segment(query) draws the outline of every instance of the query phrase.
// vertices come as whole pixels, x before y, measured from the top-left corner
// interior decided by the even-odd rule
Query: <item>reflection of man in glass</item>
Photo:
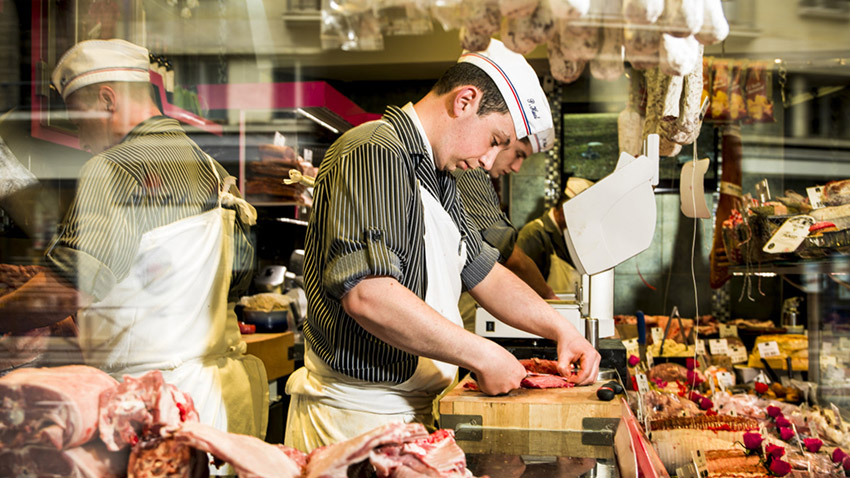
[[[51,78],[79,129],[80,146],[95,154],[82,168],[75,197],[46,256],[51,269],[0,300],[0,331],[18,331],[44,326],[77,312],[80,346],[87,363],[101,368],[120,380],[125,373],[136,376],[153,369],[162,370],[165,380],[191,395],[203,421],[224,430],[263,437],[267,419],[267,381],[261,361],[245,354],[235,317],[226,307],[232,276],[238,281],[249,274],[254,249],[240,231],[255,219],[254,209],[232,194],[227,171],[195,145],[176,121],[162,116],[151,95],[147,50],[122,40],[91,40],[72,47],[60,60]]]

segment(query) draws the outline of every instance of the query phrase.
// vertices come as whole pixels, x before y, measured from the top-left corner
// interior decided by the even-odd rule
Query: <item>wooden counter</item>
[[[291,374],[294,370],[294,362],[292,353],[292,349],[294,344],[294,335],[291,331],[281,333],[260,333],[241,335],[247,346],[247,353],[256,356],[261,359],[265,367],[269,381],[275,380],[284,376]]]
[[[480,447],[464,443],[464,450],[482,453],[509,453],[555,455],[559,456],[566,451],[572,456],[608,457],[612,452],[608,442],[621,416],[620,400],[602,401],[596,397],[596,391],[604,382],[582,387],[551,389],[520,389],[503,396],[489,396],[478,391],[467,390],[462,387],[472,378],[466,377],[439,401],[440,427],[458,430],[468,425],[467,429],[477,429],[470,441],[480,441]],[[500,436],[509,434],[504,430],[510,430],[511,438],[500,444]],[[458,433],[459,441],[470,434]],[[515,432],[525,432],[525,440]]]

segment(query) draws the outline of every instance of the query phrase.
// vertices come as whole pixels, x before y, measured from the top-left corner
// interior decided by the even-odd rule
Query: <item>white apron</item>
[[[104,370],[120,381],[124,375],[138,376],[153,369],[161,370],[165,380],[191,395],[202,422],[227,431],[264,438],[268,417],[268,384],[264,366],[258,358],[244,354],[247,346],[241,339],[234,313],[228,310],[227,299],[233,256],[232,243],[235,211],[220,207],[221,198],[230,194],[222,193],[215,209],[150,231],[143,235],[136,258],[127,277],[116,285],[104,299],[78,312],[80,345],[87,363]]]
[[[418,366],[411,378],[400,384],[366,382],[335,372],[308,347],[305,356],[305,366],[297,370],[287,382],[286,391],[291,397],[286,429],[285,444],[307,452],[319,447],[351,438],[386,423],[399,421],[431,424],[433,400],[456,378],[457,366],[423,357],[419,358]],[[458,301],[461,291],[461,274],[466,258],[466,248],[457,227],[439,201],[420,185],[425,224],[424,242],[428,282],[425,302],[453,324],[464,326],[458,310]]]

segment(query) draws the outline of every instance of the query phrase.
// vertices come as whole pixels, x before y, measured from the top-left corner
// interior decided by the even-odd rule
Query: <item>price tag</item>
[[[767,342],[762,342],[758,344],[759,353],[762,358],[768,358],[780,356],[780,352],[776,341],[769,341]]]
[[[651,328],[651,335],[654,344],[661,344],[662,340],[663,340],[664,330],[659,327],[653,327],[655,328]]]
[[[646,351],[646,357],[647,367],[651,369],[654,365],[654,358],[652,353],[648,348]]]
[[[709,348],[712,355],[728,355],[728,341],[725,339],[710,339],[709,342]]]
[[[747,362],[748,358],[746,350],[743,346],[736,344],[732,344],[728,346],[729,354],[732,363],[738,363]]]
[[[732,325],[720,324],[719,327],[719,333],[721,338],[726,337],[738,337],[738,331],[736,325]]]
[[[815,186],[806,188],[807,195],[809,199],[811,205],[813,209],[824,208],[823,197],[823,186]]]
[[[714,396],[716,392],[715,382],[714,378],[710,377],[708,377],[708,383],[709,381],[711,395]]]
[[[763,248],[764,252],[773,254],[794,252],[808,235],[810,226],[814,224],[815,220],[812,216],[800,215],[789,218],[785,221],[767,242]]]
[[[704,340],[700,339],[699,338],[696,342],[696,354],[699,355],[705,355],[706,353],[705,344]]]
[[[286,139],[284,135],[279,132],[276,131],[274,135],[273,144],[276,146],[282,147],[286,145]]]
[[[736,382],[735,375],[731,372],[720,372],[716,374],[719,385],[724,392],[729,387],[734,386]]]
[[[821,367],[823,368],[838,367],[837,357],[833,355],[821,355]]]
[[[648,380],[646,374],[642,372],[638,372],[636,376],[638,386],[638,390],[641,395],[645,394],[649,392],[649,385]]]
[[[692,461],[697,471],[697,475],[701,477],[708,477],[708,472],[707,461],[701,450],[693,450],[692,453]]]
[[[626,350],[626,354],[627,360],[630,355],[640,356],[638,340],[636,337],[631,339],[623,340],[623,344]]]
[[[303,157],[305,161],[311,163],[312,165],[313,154],[313,150],[309,149],[304,149],[303,153]]]

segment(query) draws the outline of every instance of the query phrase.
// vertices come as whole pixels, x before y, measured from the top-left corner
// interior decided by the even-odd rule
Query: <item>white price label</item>
[[[303,157],[306,162],[312,163],[313,157],[313,150],[309,149],[304,149],[303,153]]]
[[[746,350],[743,346],[736,344],[732,344],[728,346],[729,354],[732,363],[738,363],[747,362],[748,358]]]
[[[800,215],[787,219],[776,231],[763,247],[764,252],[773,254],[794,252],[809,234],[809,227],[813,225],[815,220],[812,216]]]
[[[736,381],[735,376],[732,372],[718,372],[717,375],[717,379],[720,386],[723,391],[726,391],[726,388],[734,386]]]
[[[652,368],[654,365],[654,358],[652,353],[648,348],[645,355],[645,356],[648,368]]]
[[[823,186],[815,186],[806,188],[807,195],[809,199],[811,205],[813,209],[818,209],[824,207],[823,198]]]
[[[632,355],[639,357],[639,346],[637,337],[631,339],[623,340],[623,344],[626,350],[626,356],[627,358]]]
[[[642,372],[637,372],[636,379],[639,393],[642,395],[649,392],[649,385],[648,380],[646,374]]]
[[[719,333],[721,338],[728,337],[738,337],[738,331],[736,325],[732,325],[720,324],[719,327]]]
[[[723,339],[713,339],[709,340],[709,349],[712,355],[728,355],[728,342],[725,338]]]
[[[696,468],[698,476],[708,476],[708,472],[707,461],[702,451],[700,450],[695,450],[691,452],[692,458],[693,463]]]
[[[759,353],[762,358],[768,358],[780,356],[780,352],[776,341],[769,341],[767,342],[762,342],[758,344]]]
[[[659,344],[662,342],[664,334],[664,330],[659,327],[653,327],[655,328],[651,328],[651,335],[654,344]]]
[[[696,353],[699,355],[705,355],[706,353],[705,345],[705,341],[699,338],[696,342]]]

